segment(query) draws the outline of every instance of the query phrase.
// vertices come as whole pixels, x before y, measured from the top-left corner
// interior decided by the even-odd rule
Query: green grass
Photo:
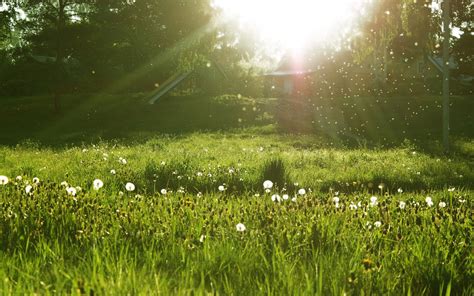
[[[361,111],[341,129],[320,125],[316,127],[301,118],[322,116],[318,111],[300,110],[303,117],[281,118],[282,108],[295,107],[295,103],[227,96],[206,99],[197,97],[169,98],[155,106],[146,106],[142,96],[109,96],[102,99],[71,97],[62,116],[52,116],[44,105],[47,98],[2,99],[6,107],[0,110],[1,122],[0,175],[9,176],[9,183],[0,187],[0,290],[2,294],[134,294],[341,295],[472,295],[474,288],[472,197],[474,190],[474,146],[467,108],[473,98],[457,98],[458,108],[454,114],[453,147],[451,154],[443,154],[434,134],[409,131],[411,138],[406,140],[402,129],[380,124],[387,117],[402,113],[401,109],[387,108],[377,116]],[[376,134],[355,130],[356,122],[365,115],[371,128],[383,127],[380,135],[393,134],[391,144],[375,138]],[[265,193],[262,183],[268,179],[274,182],[273,188]],[[272,194],[289,195],[279,203],[272,201]],[[94,191],[94,179],[101,179],[105,186]],[[66,187],[78,187],[76,197],[67,194]],[[413,126],[422,126],[417,117],[406,121]],[[124,188],[131,181],[136,187],[132,193]],[[238,222],[247,226],[243,233],[236,230]],[[427,118],[434,119],[438,111],[426,112]],[[333,103],[329,100],[320,104],[337,104],[343,108],[347,102]],[[432,98],[418,98],[420,106]],[[371,196],[377,196],[377,205],[371,205]],[[357,142],[347,136],[349,127]],[[306,134],[288,134],[295,129]],[[302,187],[307,191],[302,196],[297,193]],[[25,190],[27,185],[33,186],[29,194]],[[425,201],[431,196],[432,207]],[[400,200],[407,204],[400,209]]]

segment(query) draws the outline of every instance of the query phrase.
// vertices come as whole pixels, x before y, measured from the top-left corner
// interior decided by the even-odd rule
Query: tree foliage
[[[249,81],[248,77],[256,73],[255,64],[261,63],[264,53],[258,49],[261,41],[251,34],[240,34],[221,24],[216,24],[216,11],[210,6],[211,0],[15,0],[0,11],[0,61],[3,69],[0,74],[3,92],[16,93],[64,93],[74,91],[94,92],[100,90],[123,91],[140,91],[149,90],[177,72],[200,68],[217,62],[226,66],[228,73],[240,81]],[[430,0],[375,0],[359,24],[360,33],[351,44],[351,58],[368,65],[378,84],[385,84],[390,75],[389,68],[404,59],[431,54],[440,42],[440,29],[441,19],[438,11],[432,8]],[[473,55],[473,5],[470,0],[451,0],[453,25],[464,31],[460,38],[453,40],[453,50],[465,72],[472,72]],[[38,63],[37,55],[51,61],[47,63]],[[26,17],[19,17],[20,10]]]

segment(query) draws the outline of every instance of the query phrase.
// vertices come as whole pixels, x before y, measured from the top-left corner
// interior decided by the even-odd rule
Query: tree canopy
[[[260,42],[251,33],[241,32],[218,21],[219,11],[212,6],[211,0],[18,0],[4,3],[0,8],[0,77],[4,82],[3,93],[46,92],[96,91],[106,89],[116,90],[121,89],[136,91],[151,89],[158,83],[180,70],[190,69],[217,60],[224,64],[237,76],[247,75],[256,72],[249,69],[257,67],[265,53],[258,48]],[[333,46],[350,53],[352,60],[357,63],[368,61],[377,81],[383,84],[389,77],[388,67],[392,64],[410,57],[440,53],[441,23],[439,4],[430,0],[383,0],[374,2],[373,6],[359,21],[359,34],[348,42],[344,40]],[[452,0],[452,25],[463,33],[453,40],[453,52],[460,64],[460,72],[472,75],[474,58],[473,51],[473,3],[468,0]]]

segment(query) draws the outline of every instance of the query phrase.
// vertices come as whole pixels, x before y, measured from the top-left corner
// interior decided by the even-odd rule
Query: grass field
[[[0,238],[0,291],[4,294],[127,294],[344,295],[472,295],[474,288],[473,206],[474,178],[474,154],[473,97],[454,97],[452,108],[452,151],[444,155],[439,143],[441,110],[438,97],[359,98],[310,101],[285,101],[224,96],[212,98],[194,97],[170,97],[153,106],[146,105],[142,95],[71,97],[64,100],[62,115],[51,115],[48,97],[0,98]]]

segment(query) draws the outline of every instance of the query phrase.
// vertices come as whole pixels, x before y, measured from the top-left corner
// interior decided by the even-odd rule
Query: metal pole
[[[445,152],[449,152],[449,105],[450,97],[449,82],[450,78],[449,67],[449,63],[450,33],[450,0],[443,0],[443,26],[444,30],[443,34],[444,38],[443,47],[443,144]]]

